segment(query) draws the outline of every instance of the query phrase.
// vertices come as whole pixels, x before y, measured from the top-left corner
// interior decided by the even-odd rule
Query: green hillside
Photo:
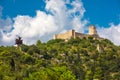
[[[96,40],[91,37],[87,38],[89,39],[84,38],[82,39],[78,38],[74,39],[70,39],[70,40],[66,42],[63,40],[58,39],[54,40],[51,40],[46,43],[41,43],[41,41],[39,39],[36,43],[36,45],[31,45],[29,46],[25,45],[21,45],[23,46],[17,48],[13,46],[6,46],[8,47],[1,46],[0,49],[0,80],[120,80],[120,46],[117,46],[113,44],[113,43],[106,39],[100,40]]]

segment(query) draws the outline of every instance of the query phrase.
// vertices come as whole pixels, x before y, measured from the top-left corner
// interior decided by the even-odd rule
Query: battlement
[[[95,26],[91,25],[89,28],[89,33],[88,34],[78,33],[80,32],[75,32],[75,30],[70,30],[67,32],[59,34],[55,34],[53,38],[54,39],[63,39],[67,40],[71,38],[75,38],[78,37],[83,38],[84,37],[89,38],[87,37],[92,36],[96,38],[100,38],[99,37],[96,30]]]

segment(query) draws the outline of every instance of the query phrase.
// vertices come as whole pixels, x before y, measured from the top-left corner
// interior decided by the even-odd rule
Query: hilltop
[[[6,47],[2,46],[0,48],[0,80],[77,80],[95,80],[93,79],[100,80],[119,80],[120,78],[120,63],[119,65],[120,59],[120,47],[115,45],[110,41],[106,39],[98,40],[91,37],[79,39],[81,38],[77,37],[74,40],[73,38],[69,39],[66,43],[64,40],[60,39],[51,40],[46,43],[42,43],[40,42],[42,41],[38,40],[35,45],[31,45],[29,46],[24,44],[19,47],[9,46]]]

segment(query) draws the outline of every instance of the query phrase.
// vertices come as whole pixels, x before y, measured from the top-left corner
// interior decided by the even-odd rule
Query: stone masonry
[[[54,39],[62,39],[67,40],[71,38],[77,38],[75,37],[85,38],[83,37],[88,38],[89,36],[93,36],[95,38],[100,38],[97,33],[95,26],[91,25],[89,28],[89,33],[88,34],[78,33],[80,32],[75,32],[75,30],[70,30],[67,32],[59,34],[55,34],[53,38]]]

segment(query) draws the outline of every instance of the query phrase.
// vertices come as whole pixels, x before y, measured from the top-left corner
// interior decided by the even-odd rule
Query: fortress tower
[[[96,29],[94,25],[91,25],[89,28],[89,35],[92,35],[97,36],[98,35]]]

